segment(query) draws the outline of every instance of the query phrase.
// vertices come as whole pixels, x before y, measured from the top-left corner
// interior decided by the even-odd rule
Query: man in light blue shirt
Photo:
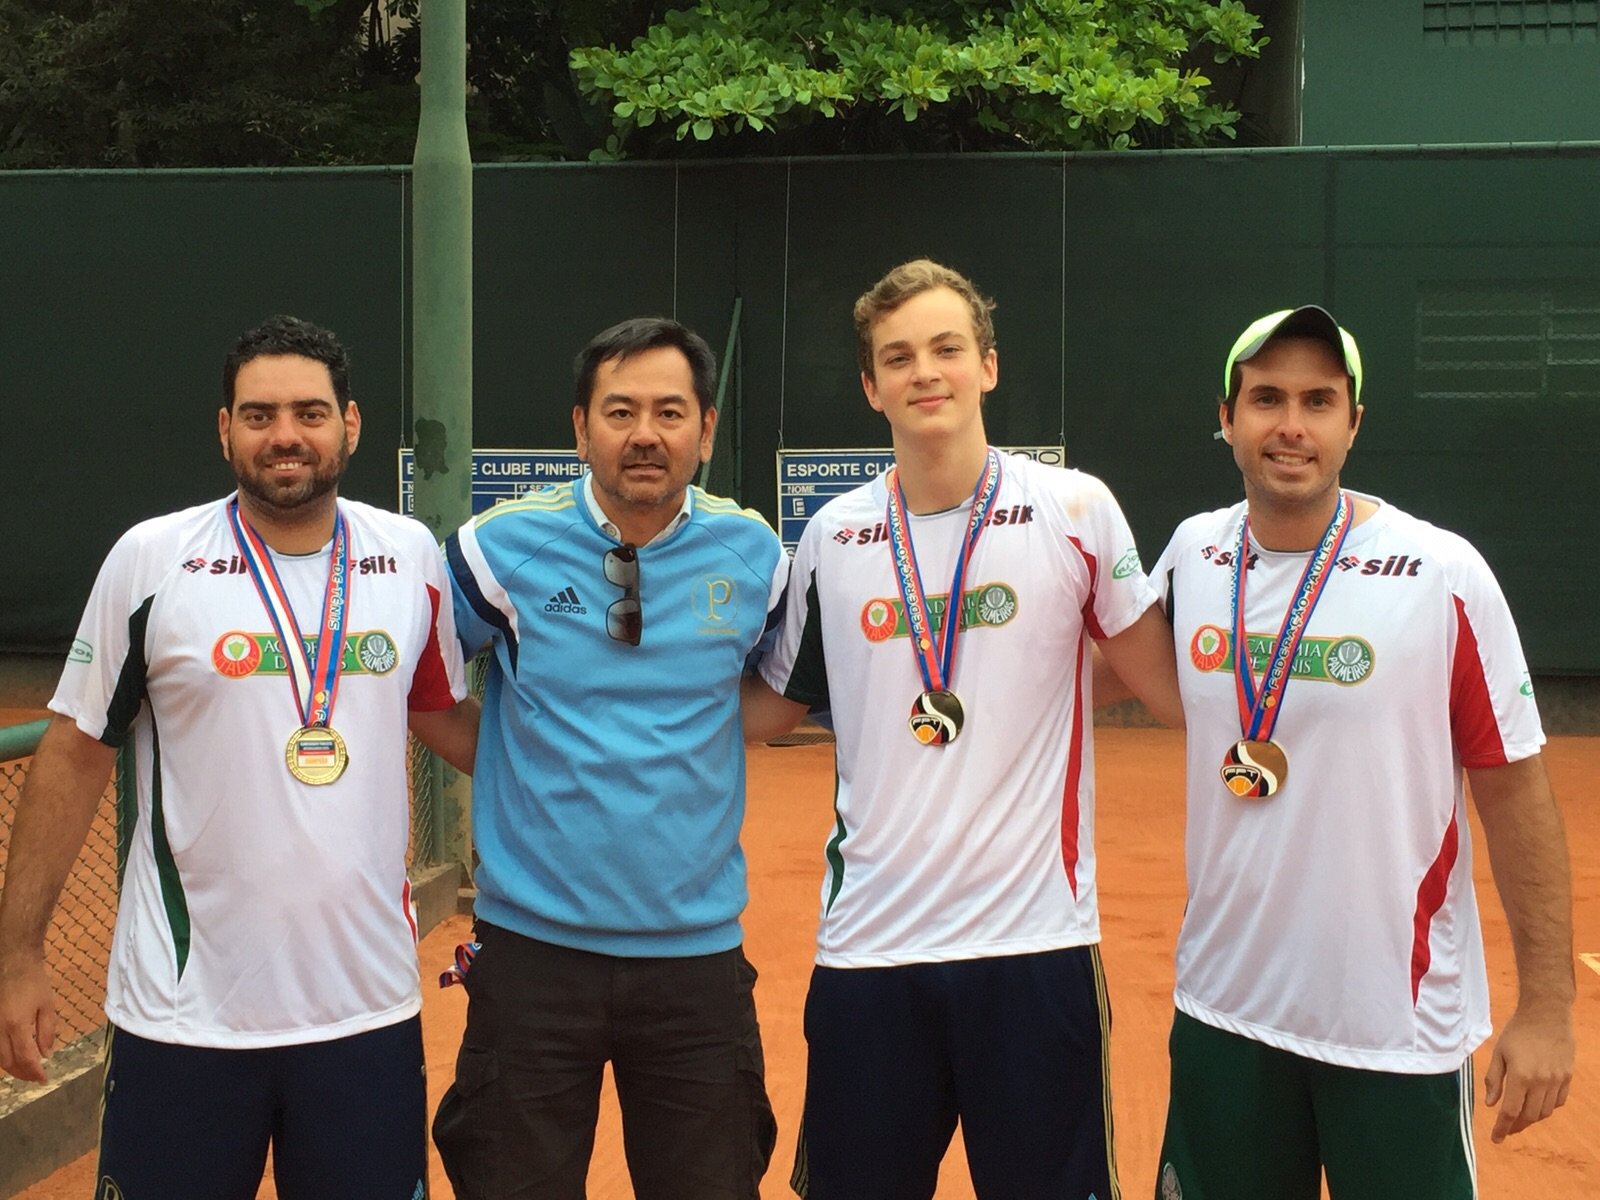
[[[633,1187],[639,1200],[755,1200],[775,1137],[739,917],[749,895],[738,833],[745,803],[738,683],[747,659],[771,624],[787,579],[788,557],[761,516],[690,484],[714,444],[715,359],[702,338],[673,321],[651,318],[626,321],[598,335],[578,357],[574,426],[584,477],[482,513],[446,541],[457,627],[469,654],[488,644],[491,655],[474,781],[473,825],[478,852],[477,954],[467,978],[469,1016],[455,1079],[435,1119],[434,1137],[458,1195],[581,1198],[592,1144],[603,1065],[614,1065]]]

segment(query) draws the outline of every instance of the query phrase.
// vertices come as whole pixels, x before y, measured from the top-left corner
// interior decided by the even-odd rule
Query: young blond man
[[[809,1066],[804,1120],[793,1185],[812,1200],[924,1200],[934,1194],[940,1162],[959,1119],[977,1196],[1015,1199],[1119,1196],[1109,1120],[1108,1005],[1099,954],[1093,828],[1090,643],[1098,643],[1114,668],[1158,697],[1175,693],[1168,631],[1117,503],[1097,478],[998,453],[987,444],[982,407],[1000,372],[989,301],[960,273],[925,259],[898,265],[859,299],[854,312],[866,401],[889,421],[896,466],[887,476],[832,501],[811,520],[797,550],[778,644],[745,687],[746,737],[761,741],[793,726],[809,707],[828,706],[837,735],[837,823],[827,841],[818,953],[805,1013]]]

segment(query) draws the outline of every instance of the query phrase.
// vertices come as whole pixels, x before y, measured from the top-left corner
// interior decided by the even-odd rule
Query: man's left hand
[[[1490,1138],[1496,1143],[1549,1116],[1567,1100],[1576,1055],[1571,1012],[1560,1012],[1547,1016],[1531,1016],[1519,1010],[1510,1018],[1495,1045],[1485,1079],[1485,1102],[1500,1109]]]

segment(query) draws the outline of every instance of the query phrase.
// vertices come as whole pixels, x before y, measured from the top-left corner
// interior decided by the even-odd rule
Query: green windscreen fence
[[[707,484],[775,517],[776,449],[885,446],[887,429],[861,398],[850,316],[853,299],[898,260],[929,254],[965,271],[996,299],[1001,381],[986,410],[996,444],[1065,444],[1070,463],[1105,478],[1124,505],[1149,564],[1183,516],[1236,500],[1239,474],[1214,434],[1223,352],[1246,322],[1277,307],[1322,302],[1359,338],[1366,365],[1366,416],[1344,480],[1469,537],[1494,567],[1516,615],[1535,671],[1600,675],[1600,626],[1592,616],[1600,575],[1594,527],[1600,494],[1593,463],[1600,438],[1600,230],[1593,216],[1600,146],[750,161],[739,163],[483,166],[475,174],[474,438],[481,448],[571,445],[572,356],[600,327],[639,313],[677,315],[726,357],[724,415]],[[288,310],[332,327],[350,345],[365,427],[346,492],[389,507],[396,501],[395,448],[409,443],[409,179],[401,170],[27,174],[0,176],[0,391],[5,439],[0,651],[65,652],[100,559],[132,521],[223,494],[232,484],[215,442],[221,358],[236,334],[269,313]]]

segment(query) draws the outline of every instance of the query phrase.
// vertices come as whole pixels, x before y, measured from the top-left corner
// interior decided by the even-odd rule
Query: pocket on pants
[[[767,1170],[777,1141],[777,1125],[765,1085],[764,1056],[752,993],[758,972],[740,950],[738,954],[737,981],[747,1018],[736,1049],[736,1065],[740,1081],[746,1092],[750,1115],[752,1180],[750,1197],[758,1195],[759,1183]]]
[[[497,1158],[494,1123],[503,1106],[498,1099],[500,1070],[496,1052],[464,1045],[458,1055],[455,1079],[442,1098],[432,1125],[433,1141],[458,1200],[492,1200]]]

